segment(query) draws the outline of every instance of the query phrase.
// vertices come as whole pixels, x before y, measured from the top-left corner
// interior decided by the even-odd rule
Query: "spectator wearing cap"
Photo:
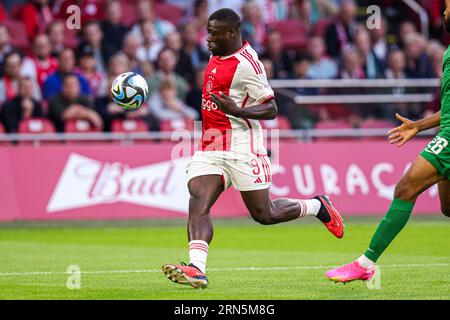
[[[90,96],[92,95],[92,91],[86,78],[75,71],[75,55],[72,49],[65,49],[59,56],[59,63],[58,70],[52,74],[48,76],[44,83],[43,87],[43,91],[44,99],[48,100],[58,94],[62,92],[62,88],[63,80],[64,76],[71,74],[78,78],[81,91],[82,95]]]
[[[64,131],[64,123],[69,120],[83,119],[88,121],[96,128],[103,129],[103,122],[99,114],[95,111],[90,99],[81,93],[79,79],[75,74],[67,73],[62,76],[62,91],[51,99],[50,99],[48,107],[48,115],[54,124],[58,132]]]
[[[283,79],[290,78],[292,74],[292,59],[287,51],[283,49],[282,34],[276,30],[272,30],[267,33],[264,52],[260,58],[266,58],[272,60],[274,67],[274,79]]]
[[[105,42],[111,45],[113,52],[117,52],[121,49],[123,44],[123,40],[129,31],[127,27],[122,24],[122,9],[120,0],[107,0],[104,5],[105,19],[100,23],[101,27],[104,37]]]
[[[105,39],[99,23],[94,21],[90,21],[92,22],[87,22],[83,29],[82,37],[82,41],[77,50],[77,55],[78,59],[84,52],[93,52],[97,62],[97,68],[99,72],[106,72],[107,68],[107,64],[110,58],[114,53],[114,49]]]
[[[1,118],[5,128],[6,132],[11,133],[17,132],[20,123],[23,119],[27,119],[33,117],[42,117],[43,115],[42,106],[33,96],[35,90],[34,85],[35,85],[31,78],[24,77],[19,80],[19,86],[18,95],[15,97],[6,101],[1,109]]]
[[[21,74],[29,77],[38,84],[40,89],[42,89],[44,83],[48,76],[56,71],[58,67],[58,60],[51,55],[51,47],[49,37],[45,34],[40,34],[34,39],[33,44],[33,49],[32,54],[24,59],[21,69]]]
[[[21,18],[25,26],[28,38],[32,41],[40,31],[53,21],[53,15],[51,10],[48,4],[48,0],[28,0],[26,4],[22,7],[21,12]]]
[[[326,30],[325,35],[326,42],[327,52],[331,57],[336,58],[340,56],[342,50],[348,46],[353,42],[354,37],[357,26],[356,16],[357,8],[354,0],[342,0],[340,7],[338,16],[334,23],[329,26]]]
[[[13,48],[10,43],[10,37],[8,29],[5,25],[0,23],[0,77],[2,77],[4,60],[5,55],[12,52]]]

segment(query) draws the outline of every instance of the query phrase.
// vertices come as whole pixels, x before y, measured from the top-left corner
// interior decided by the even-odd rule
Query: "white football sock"
[[[307,215],[312,215],[317,216],[321,207],[321,203],[319,200],[315,199],[311,199],[305,200],[297,199],[298,202],[301,210],[299,218],[303,218]]]
[[[189,242],[189,254],[190,262],[188,262],[194,265],[204,273],[206,272],[206,263],[208,251],[208,243],[202,240],[193,240]]]
[[[374,266],[375,264],[375,263],[363,254],[357,260],[358,264],[362,267],[366,269],[368,269]]]

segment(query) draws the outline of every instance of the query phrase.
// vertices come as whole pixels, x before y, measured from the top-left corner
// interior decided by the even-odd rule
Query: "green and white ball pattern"
[[[128,72],[120,75],[116,77],[112,84],[111,91],[113,101],[118,105],[123,108],[129,110],[133,110],[139,108],[146,100],[148,96],[148,88],[147,81],[140,75],[136,73],[132,72]]]

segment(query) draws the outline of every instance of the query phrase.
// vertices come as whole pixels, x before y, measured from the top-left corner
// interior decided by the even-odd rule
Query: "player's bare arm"
[[[277,116],[278,109],[274,99],[272,99],[265,103],[258,105],[248,107],[244,108],[239,108],[236,104],[231,98],[227,96],[220,92],[219,94],[221,98],[211,92],[211,99],[217,106],[221,110],[225,113],[234,116],[234,117],[250,119],[265,120],[273,119]]]
[[[436,127],[440,125],[441,115],[440,111],[432,115],[423,119],[417,121],[413,121],[402,116],[397,113],[395,117],[403,123],[401,125],[393,129],[388,132],[388,139],[391,144],[396,144],[397,142],[397,147],[401,147],[403,145],[412,138],[418,133],[422,131],[430,129]]]

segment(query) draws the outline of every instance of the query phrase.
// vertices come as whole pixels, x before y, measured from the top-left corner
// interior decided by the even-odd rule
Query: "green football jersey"
[[[446,51],[444,55],[443,62],[443,73],[441,87],[441,130],[445,131],[446,133],[450,134],[450,45]]]

